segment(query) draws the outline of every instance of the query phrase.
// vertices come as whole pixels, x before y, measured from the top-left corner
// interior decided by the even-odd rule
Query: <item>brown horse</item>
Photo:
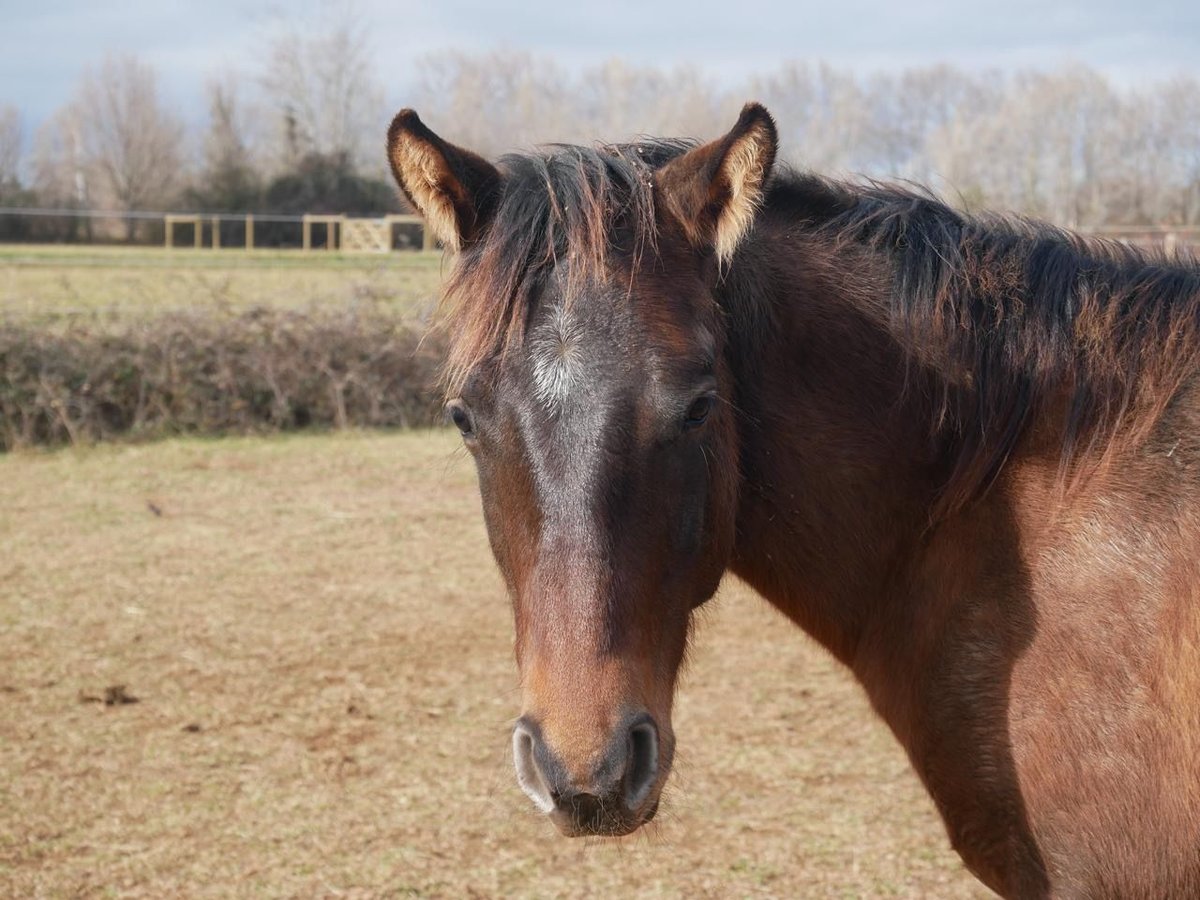
[[[389,157],[400,185],[443,242],[459,252],[446,292],[448,410],[475,458],[491,545],[512,597],[524,708],[512,735],[518,780],[565,834],[625,834],[652,818],[672,763],[672,697],[693,614],[729,570],[744,579],[848,666],[905,749],[941,812],[954,847],[981,881],[1007,897],[1200,897],[1200,336],[1200,269],[1025,221],[968,217],[919,192],[889,186],[844,184],[775,167],[777,132],[766,110],[749,104],[729,134],[707,145],[658,140],[596,149],[561,145],[491,163],[438,138],[410,110],[398,114],[389,133]]]

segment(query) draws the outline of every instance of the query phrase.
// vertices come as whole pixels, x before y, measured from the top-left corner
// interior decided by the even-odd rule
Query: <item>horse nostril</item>
[[[524,721],[519,721],[513,730],[513,754],[518,782],[523,790],[543,813],[549,813],[555,809],[557,804],[557,791],[551,789],[550,784],[537,761],[537,751],[538,737]]]
[[[654,784],[657,776],[658,762],[658,733],[653,721],[648,718],[631,727],[628,737],[628,756],[624,792],[624,800],[628,809],[636,810],[646,798]]]

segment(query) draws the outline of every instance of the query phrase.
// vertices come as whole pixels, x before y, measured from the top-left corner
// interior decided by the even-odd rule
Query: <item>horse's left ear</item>
[[[476,154],[443,140],[425,125],[413,110],[405,109],[396,115],[388,131],[388,156],[394,176],[407,197],[425,219],[432,232],[444,244],[455,251],[478,238],[491,216],[500,191],[502,179],[498,170],[490,163]]]
[[[694,149],[667,163],[655,174],[658,192],[667,210],[681,225],[689,241],[697,248],[714,251],[720,264],[727,264],[751,227],[776,155],[778,139],[776,126],[769,112],[759,103],[747,103],[734,127],[724,137]]]

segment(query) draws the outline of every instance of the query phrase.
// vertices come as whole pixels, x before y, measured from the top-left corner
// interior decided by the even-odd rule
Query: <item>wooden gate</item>
[[[386,219],[346,218],[341,223],[341,251],[349,253],[387,253],[391,248],[391,223]]]

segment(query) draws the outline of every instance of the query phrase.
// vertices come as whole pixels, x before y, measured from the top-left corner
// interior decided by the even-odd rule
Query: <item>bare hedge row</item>
[[[379,306],[357,305],[336,309],[320,308],[302,312],[263,308],[244,311],[216,308],[125,322],[115,326],[92,320],[49,326],[21,320],[0,320],[0,449],[102,440],[118,435],[217,434],[291,430],[309,427],[405,427],[435,423],[441,416],[432,388],[442,353],[433,340],[421,343],[419,330]]]

